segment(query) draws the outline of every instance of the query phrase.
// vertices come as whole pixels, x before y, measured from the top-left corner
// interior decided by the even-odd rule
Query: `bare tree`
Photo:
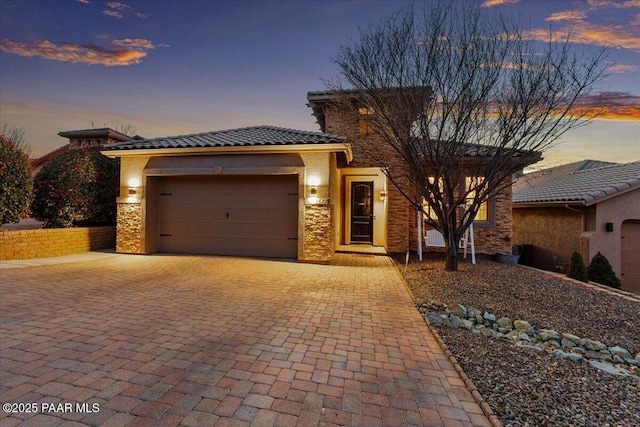
[[[107,128],[107,127],[118,132],[132,137],[135,135],[137,130],[135,126],[129,122],[125,122],[118,119],[119,120],[114,120],[109,124],[103,122],[103,127]],[[94,129],[98,128],[95,122],[91,121],[91,127]]]
[[[26,140],[26,131],[23,127],[10,126],[6,122],[1,125],[0,131],[0,135],[4,136],[7,140],[11,141],[12,145],[16,148],[24,153],[25,155],[30,156],[32,149]]]
[[[367,151],[367,155],[381,167],[414,208],[424,212],[428,224],[443,234],[446,250],[445,270],[457,271],[459,242],[483,203],[511,184],[511,175],[540,160],[543,152],[553,146],[566,131],[584,124],[598,112],[593,109],[574,109],[578,100],[603,78],[605,53],[604,48],[591,56],[574,52],[569,35],[557,42],[550,34],[548,43],[534,43],[515,21],[499,16],[490,16],[475,2],[429,1],[419,11],[412,5],[380,23],[361,30],[359,39],[341,46],[333,61],[339,68],[339,77],[326,83],[328,89],[345,94],[344,101],[354,108],[367,109],[368,125],[406,166],[403,170],[392,168],[388,150]]]

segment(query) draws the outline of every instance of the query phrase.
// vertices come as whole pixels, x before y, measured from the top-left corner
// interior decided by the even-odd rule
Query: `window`
[[[488,201],[484,201],[479,207],[474,220],[475,221],[489,222],[489,210]],[[480,178],[476,177],[466,177],[465,180],[467,190],[478,184]],[[475,191],[469,191],[469,192],[466,198],[467,205],[472,204],[475,197]]]
[[[372,129],[369,123],[370,117],[374,112],[373,108],[367,107],[362,107],[358,109],[360,117],[359,118],[359,133],[364,134],[372,133]]]
[[[490,206],[490,201],[484,201],[479,207],[473,222],[481,222],[490,223],[491,219]],[[436,217],[428,203],[423,198],[423,219],[429,219],[436,220]],[[480,179],[476,177],[465,177],[466,188],[469,189],[478,184]],[[466,198],[467,205],[472,204],[475,197],[475,191],[470,191]],[[429,179],[432,184],[434,182],[434,178],[430,177]],[[440,186],[442,189],[442,182]]]

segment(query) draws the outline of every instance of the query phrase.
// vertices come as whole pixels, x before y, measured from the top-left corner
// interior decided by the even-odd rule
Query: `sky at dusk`
[[[337,68],[331,61],[340,45],[358,37],[358,28],[379,21],[407,3],[403,1],[231,1],[155,0],[149,1],[51,0],[0,0],[0,122],[25,129],[32,157],[38,157],[67,143],[57,132],[106,126],[116,121],[134,124],[139,135],[150,138],[266,124],[310,131],[320,131],[306,104],[306,92],[325,89],[323,81],[336,75]],[[489,11],[509,13],[529,27],[533,37],[548,37],[549,29],[565,33],[571,24],[575,49],[589,53],[606,44],[612,68],[596,91],[605,93],[609,107],[604,115],[587,126],[566,134],[561,145],[546,153],[543,164],[549,166],[587,158],[615,162],[640,161],[640,0],[477,0]]]

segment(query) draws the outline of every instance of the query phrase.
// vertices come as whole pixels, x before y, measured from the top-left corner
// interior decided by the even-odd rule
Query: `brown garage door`
[[[626,221],[622,223],[621,232],[621,265],[622,273],[621,280],[623,289],[629,291],[636,291],[640,290],[640,222],[636,221]]]
[[[211,254],[268,257],[297,258],[298,206],[298,176],[285,175],[281,176],[256,176],[180,177],[162,178],[159,184],[159,217],[160,251],[172,253]]]

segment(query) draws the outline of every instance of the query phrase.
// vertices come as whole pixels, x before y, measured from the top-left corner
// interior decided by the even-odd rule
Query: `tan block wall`
[[[513,241],[515,246],[525,244],[534,245],[532,256],[532,267],[553,271],[566,271],[571,256],[574,251],[581,253],[581,235],[583,231],[582,215],[563,207],[554,208],[549,207],[545,208],[513,208]],[[585,263],[590,262],[585,259]]]
[[[117,208],[117,228],[116,251],[120,253],[140,254],[144,253],[143,248],[143,218],[142,205],[139,203],[118,203]]]
[[[333,205],[315,205],[305,204],[304,241],[303,258],[299,261],[327,263],[329,262],[334,252],[333,217]]]
[[[56,229],[16,230],[0,231],[0,260],[15,260],[51,257],[111,248],[115,246],[116,234],[114,225],[103,227],[87,227]]]

